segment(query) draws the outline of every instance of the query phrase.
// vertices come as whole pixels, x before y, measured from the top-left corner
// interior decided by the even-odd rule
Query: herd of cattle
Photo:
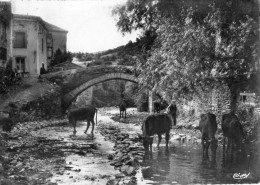
[[[143,139],[143,145],[146,150],[152,150],[153,136],[157,134],[158,136],[158,141],[157,146],[158,148],[162,138],[162,134],[165,134],[166,143],[166,147],[168,147],[170,133],[170,129],[172,129],[172,125],[176,125],[176,117],[177,108],[175,103],[168,105],[166,113],[159,113],[162,108],[160,103],[154,102],[154,114],[148,116],[144,121],[142,125]],[[223,133],[224,139],[223,144],[224,148],[226,143],[226,138],[228,139],[227,150],[237,148],[240,152],[242,149],[242,141],[244,137],[243,127],[239,121],[238,117],[232,112],[222,116],[221,125]],[[201,140],[203,152],[207,153],[210,145],[212,153],[216,153],[216,150],[218,145],[218,141],[215,136],[217,129],[217,125],[216,116],[211,113],[207,113],[202,115],[199,123],[199,129],[202,135]],[[96,113],[96,124],[97,122],[97,109],[92,106],[85,106],[87,107],[71,110],[67,115],[69,122],[73,125],[74,129],[74,134],[76,134],[76,122],[78,121],[87,120],[87,127],[84,133],[88,133],[87,132],[90,126],[90,122],[92,123],[92,127],[91,134],[93,135],[95,124],[94,119]],[[3,127],[2,126],[3,131],[11,131],[11,125],[9,117],[4,119],[5,120],[1,120]],[[126,103],[123,102],[119,104],[120,118],[126,118]]]
[[[171,109],[171,104],[167,109],[167,113],[149,115],[145,120],[142,125],[143,135],[143,144],[145,149],[151,149],[152,144],[153,140],[153,135],[158,134],[158,141],[157,146],[158,148],[161,141],[161,135],[165,133],[166,147],[168,147],[170,129],[173,121],[173,125],[176,125],[176,110]],[[242,150],[242,141],[244,137],[243,127],[239,121],[238,117],[232,112],[222,115],[221,126],[224,138],[223,145],[225,149],[226,142],[226,138],[228,139],[226,152],[231,149],[232,150],[236,148],[240,151]],[[216,116],[211,113],[201,114],[201,118],[199,124],[199,129],[202,135],[201,140],[203,153],[207,154],[210,146],[213,155],[216,154],[216,150],[218,146],[218,141],[215,136],[217,129],[217,125]]]
[[[160,113],[161,108],[159,104],[154,103],[154,114],[148,116],[144,121],[142,125],[142,133],[143,145],[146,150],[152,150],[153,136],[157,134],[158,136],[158,140],[157,147],[159,147],[162,138],[162,134],[165,134],[166,146],[167,148],[169,141],[170,135],[170,131],[173,125],[176,125],[176,116],[177,108],[175,103],[168,105],[166,113]],[[222,115],[221,125],[223,133],[224,139],[223,144],[225,148],[226,138],[228,139],[227,150],[237,148],[240,152],[242,148],[242,142],[244,135],[242,126],[237,116],[233,112]],[[217,125],[216,116],[211,113],[201,114],[201,118],[199,124],[199,129],[202,135],[201,140],[203,153],[208,153],[209,146],[214,155],[218,146],[218,141],[215,136],[217,129]],[[95,126],[94,118],[97,113],[97,109],[91,105],[86,107],[70,111],[68,115],[69,122],[73,124],[74,128],[74,135],[76,132],[76,122],[82,120],[87,120],[87,127],[85,133],[87,132],[91,121],[92,125],[92,129],[91,133],[93,136],[94,124]],[[126,103],[120,103],[119,106],[120,118],[126,118]],[[97,115],[96,117],[96,124],[97,122]]]
[[[158,134],[158,141],[157,146],[158,148],[161,141],[161,135],[165,133],[166,147],[168,147],[170,129],[173,121],[173,125],[176,125],[176,110],[170,108],[171,104],[167,109],[167,113],[149,115],[145,120],[142,125],[143,135],[143,145],[145,149],[152,149],[153,135]],[[226,137],[228,140],[226,153],[230,150],[237,149],[240,151],[242,150],[242,141],[244,137],[243,127],[239,121],[238,117],[232,112],[224,114],[221,121],[221,126],[223,133],[224,139],[223,144],[224,150],[226,143]],[[199,124],[199,129],[202,135],[201,139],[203,154],[208,154],[208,150],[210,146],[213,155],[216,155],[216,150],[218,146],[218,141],[215,136],[217,129],[217,125],[216,116],[211,113],[201,114],[201,118]]]

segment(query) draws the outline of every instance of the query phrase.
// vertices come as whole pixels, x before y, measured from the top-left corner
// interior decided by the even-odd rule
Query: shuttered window
[[[25,35],[26,36],[25,32],[15,32],[15,36],[14,45],[15,48],[26,48],[26,39]]]

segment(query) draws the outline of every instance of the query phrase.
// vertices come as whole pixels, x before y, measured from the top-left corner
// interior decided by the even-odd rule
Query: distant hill
[[[95,53],[73,53],[73,56],[77,57],[80,61],[92,60],[92,61],[89,66],[100,65],[110,65],[114,64],[123,65],[134,65],[135,63],[136,58],[140,53],[141,55],[142,45],[139,39],[135,42],[129,41],[126,45],[120,46],[116,48],[103,51]]]

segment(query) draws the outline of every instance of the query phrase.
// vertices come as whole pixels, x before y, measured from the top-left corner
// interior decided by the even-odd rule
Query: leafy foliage
[[[138,69],[141,74],[139,77],[141,85],[158,92],[163,92],[164,98],[170,99],[179,97],[188,98],[195,93],[204,92],[210,89],[214,86],[214,81],[221,81],[229,86],[232,95],[236,96],[238,91],[238,87],[249,79],[255,69],[255,62],[257,57],[258,19],[258,6],[254,1],[233,0],[227,1],[223,0],[215,1],[214,0],[208,1],[201,0],[195,2],[190,0],[178,1],[161,0],[157,1],[147,1],[129,0],[126,5],[122,6],[114,11],[119,16],[118,27],[123,32],[128,32],[140,28],[146,33],[150,32],[154,39],[149,39],[151,48],[147,48],[145,57],[139,59]],[[247,10],[243,9],[247,5]]]
[[[10,21],[12,16],[11,7],[11,3],[9,2],[0,2],[0,20],[6,23],[7,24],[9,24],[9,20]]]
[[[182,10],[181,14],[183,18],[178,21],[172,17],[161,19],[161,23],[157,30],[158,37],[151,56],[142,68],[142,81],[144,85],[154,89],[159,89],[169,94],[174,94],[174,97],[178,97],[182,94],[194,93],[198,87],[205,87],[212,88],[212,81],[221,78],[228,80],[231,78],[246,78],[254,68],[254,62],[256,58],[256,40],[257,34],[254,20],[248,16],[243,19],[234,21],[227,25],[224,31],[229,33],[225,36],[221,25],[226,24],[225,19],[221,14],[221,10],[212,5],[208,14],[203,20],[201,24],[196,23],[193,18],[194,14],[194,9]]]
[[[66,60],[71,60],[71,53],[69,52],[63,52],[59,49],[55,52],[54,57],[55,58],[51,61],[50,66],[52,66],[68,61]]]

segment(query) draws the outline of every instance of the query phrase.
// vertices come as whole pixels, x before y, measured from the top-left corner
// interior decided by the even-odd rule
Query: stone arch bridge
[[[67,109],[76,97],[84,91],[92,86],[102,82],[117,79],[129,81],[136,83],[138,83],[137,76],[134,67],[130,66],[110,65],[108,66],[97,66],[85,68],[73,69],[64,71],[60,71],[43,75],[41,76],[47,79],[58,84],[61,88],[61,105],[63,112]]]

